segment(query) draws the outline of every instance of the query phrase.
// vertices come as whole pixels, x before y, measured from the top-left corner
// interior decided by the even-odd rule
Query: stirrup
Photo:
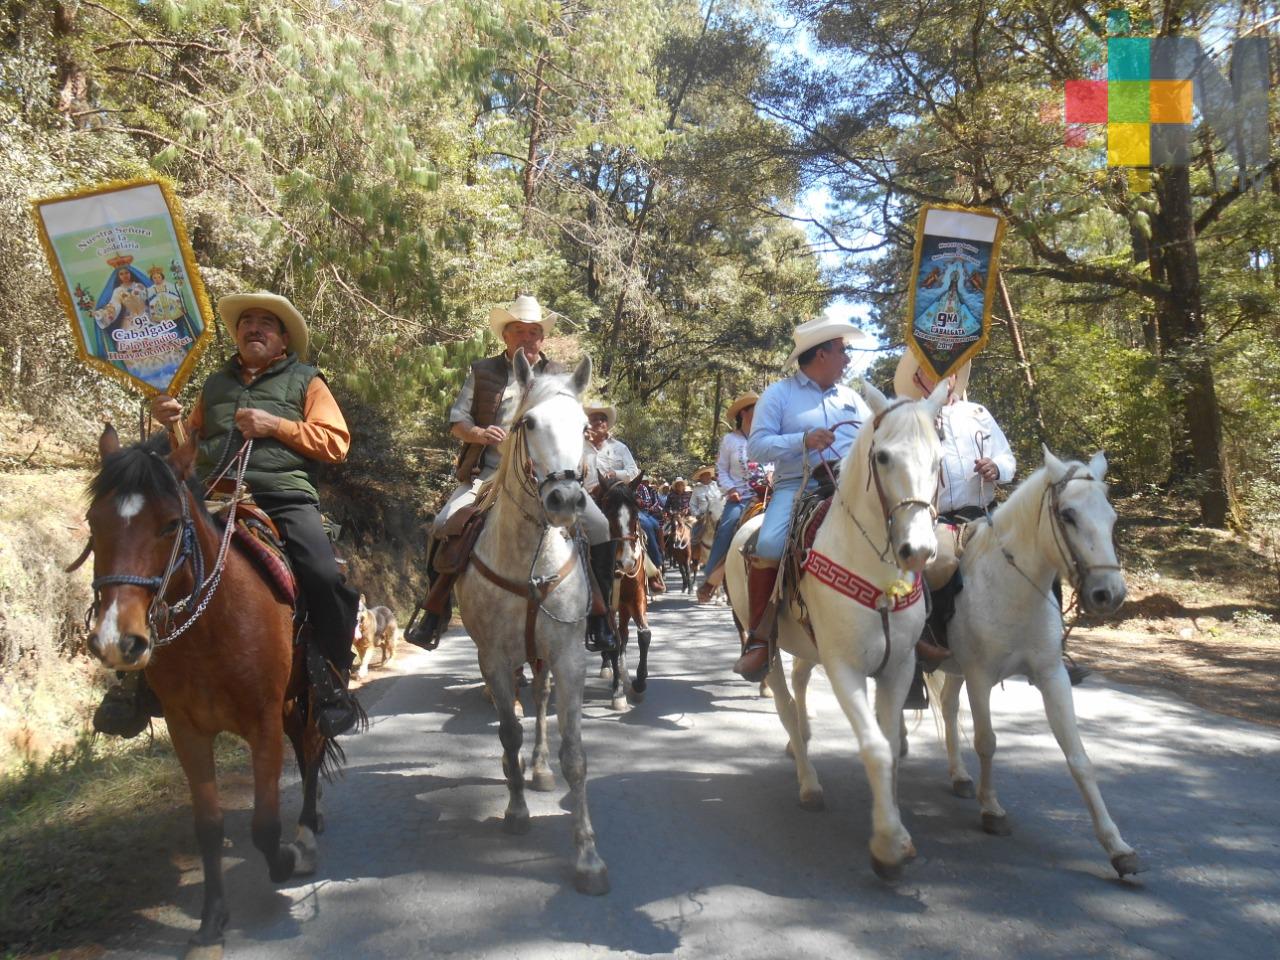
[[[95,711],[92,720],[93,729],[99,733],[129,739],[137,736],[148,727],[150,720],[149,712],[142,703],[141,690],[136,687],[131,691],[123,683],[117,683],[107,690],[102,701]]]

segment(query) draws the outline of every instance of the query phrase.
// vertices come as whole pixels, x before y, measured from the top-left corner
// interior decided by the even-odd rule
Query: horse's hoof
[[[609,679],[613,677],[612,668],[608,665],[604,665],[600,670],[598,675],[599,679]]]
[[[297,860],[294,872],[296,876],[312,876],[316,870],[318,855],[318,846],[313,832],[305,826],[299,825],[296,839],[293,845],[297,853]]]
[[[622,712],[626,711],[628,705],[625,696],[616,697],[611,700],[610,707],[614,712]]]
[[[224,944],[221,938],[215,943],[207,944],[198,944],[193,937],[184,954],[184,960],[222,960],[224,952]]]
[[[870,860],[872,869],[878,878],[885,882],[892,883],[899,881],[905,873],[906,859],[895,864],[889,864],[878,859],[875,855],[871,853]]]
[[[1127,875],[1145,872],[1146,868],[1136,851],[1125,854],[1121,854],[1111,857],[1111,863],[1119,877],[1123,878]]]
[[[508,813],[504,816],[503,823],[503,831],[508,834],[513,835],[523,835],[529,832],[531,824],[529,814],[520,814]]]
[[[647,688],[647,680],[643,678],[635,678],[632,683],[632,690],[638,697],[643,695]]]
[[[802,809],[812,812],[820,812],[825,810],[825,801],[823,792],[820,788],[807,793],[802,791],[799,802]]]
[[[996,815],[984,812],[981,818],[982,828],[985,833],[995,836],[1008,836],[1012,834],[1012,828],[1007,815]]]
[[[972,780],[953,780],[951,786],[951,791],[954,796],[965,799],[974,799],[976,796],[975,786]]]
[[[606,894],[610,891],[610,886],[607,867],[601,867],[593,871],[579,870],[575,872],[574,883],[575,889],[582,894],[592,896],[598,896]]]
[[[549,770],[542,770],[533,772],[529,785],[531,789],[538,792],[550,792],[556,789],[556,780],[553,773]]]
[[[278,884],[288,881],[293,875],[295,871],[298,857],[296,848],[292,844],[279,846],[275,860],[270,864],[269,873],[271,881]]]

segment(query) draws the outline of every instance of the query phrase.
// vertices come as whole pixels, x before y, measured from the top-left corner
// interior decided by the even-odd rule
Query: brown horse
[[[200,929],[191,941],[191,952],[204,957],[220,955],[228,914],[222,876],[223,822],[216,786],[213,742],[218,732],[232,732],[250,745],[254,785],[253,842],[266,858],[271,879],[277,883],[314,872],[320,821],[316,810],[322,766],[342,762],[341,748],[318,732],[309,704],[303,646],[293,644],[293,608],[280,600],[239,546],[224,539],[217,523],[205,510],[199,489],[192,489],[193,446],[165,456],[164,436],[122,450],[115,429],[108,425],[98,443],[103,465],[90,486],[91,505],[88,509],[95,589],[89,650],[112,670],[143,671],[162,706],[173,746],[188,780],[205,881]],[[296,842],[282,843],[279,785],[283,759],[282,723],[295,751],[305,788]]]
[[[691,534],[693,519],[687,513],[670,516],[665,532],[666,559],[680,572],[683,592],[688,593],[692,590],[691,558],[692,540]]]
[[[630,483],[615,482],[609,487],[603,497],[602,510],[610,525],[610,538],[618,542],[618,557],[615,566],[618,653],[604,656],[605,664],[612,669],[612,709],[625,710],[627,695],[636,703],[642,700],[647,684],[647,660],[652,635],[647,620],[644,533],[639,523],[639,510],[634,492],[641,479],[637,478]],[[628,677],[626,653],[629,641],[629,625],[632,620],[636,623],[639,657],[634,679]]]

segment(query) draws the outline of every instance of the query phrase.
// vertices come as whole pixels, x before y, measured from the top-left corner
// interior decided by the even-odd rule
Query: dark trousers
[[[358,592],[346,584],[338,566],[333,548],[324,530],[318,506],[312,503],[266,504],[258,501],[278,527],[300,588],[304,594],[316,641],[328,660],[339,669],[349,670],[354,658],[352,647],[358,607]]]

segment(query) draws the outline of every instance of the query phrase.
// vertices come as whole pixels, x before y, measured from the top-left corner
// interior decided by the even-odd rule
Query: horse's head
[[[522,438],[524,466],[528,479],[533,483],[548,522],[556,526],[569,526],[580,516],[586,505],[586,495],[582,486],[583,436],[586,420],[581,401],[591,378],[591,360],[585,356],[572,374],[535,374],[522,352],[518,351],[514,361],[515,372],[522,394],[515,418],[513,435]]]
[[[934,423],[947,397],[948,385],[943,380],[928,398],[919,401],[905,400],[890,401],[871,384],[864,382],[862,392],[874,416],[870,424],[864,425],[849,458],[865,458],[869,475],[867,485],[875,488],[887,528],[889,556],[902,569],[919,574],[936,553],[937,543],[934,528],[942,451]],[[842,474],[848,483],[855,471],[847,468]]]
[[[635,495],[635,483],[616,482],[610,486],[605,496],[602,510],[609,524],[609,539],[620,541],[617,562],[618,567],[625,572],[634,572],[642,560],[643,544],[639,521],[639,510]]]
[[[166,457],[165,435],[122,449],[116,431],[109,424],[98,441],[102,467],[88,488],[91,500],[87,514],[94,557],[93,563],[95,603],[88,644],[90,652],[113,670],[139,670],[147,666],[153,652],[155,639],[149,617],[150,608],[188,530],[190,511],[181,483],[193,468],[191,447],[180,458]]]
[[[1127,594],[1124,577],[1115,552],[1113,533],[1116,514],[1108,499],[1105,477],[1107,466],[1105,455],[1100,451],[1093,456],[1087,466],[1079,462],[1065,463],[1044,447],[1046,478],[1048,482],[1049,532],[1054,541],[1053,552],[1061,576],[1075,586],[1081,607],[1090,615],[1109,615],[1118,609]]]

